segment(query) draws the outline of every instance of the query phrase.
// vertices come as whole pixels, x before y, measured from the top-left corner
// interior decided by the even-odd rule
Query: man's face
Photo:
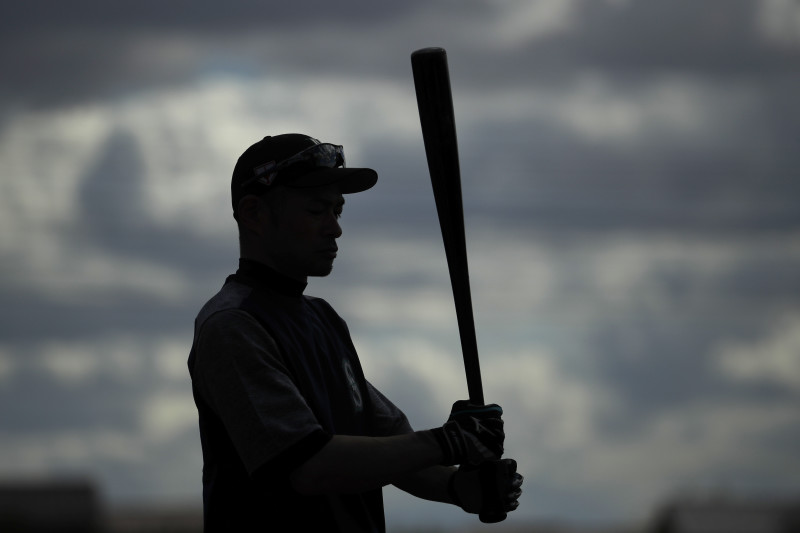
[[[281,192],[281,203],[266,213],[265,223],[269,225],[269,231],[265,232],[266,245],[273,267],[288,276],[305,281],[308,276],[325,276],[331,273],[338,248],[335,240],[343,233],[338,221],[342,212],[344,200],[337,186],[333,186],[305,189],[297,189],[287,188]]]

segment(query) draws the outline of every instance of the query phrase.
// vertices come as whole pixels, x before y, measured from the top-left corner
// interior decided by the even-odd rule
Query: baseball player
[[[339,221],[347,195],[371,189],[379,177],[372,168],[346,168],[343,148],[296,133],[266,137],[249,147],[236,162],[231,183],[232,209],[239,230],[240,266],[198,313],[188,366],[198,415],[204,465],[202,474],[205,531],[313,531],[376,532],[385,530],[381,487],[390,484],[424,499],[459,505],[469,513],[506,512],[517,509],[522,480],[512,459],[501,459],[504,436],[501,408],[497,404],[478,406],[458,400],[443,427],[414,431],[403,413],[365,378],[346,323],[326,301],[304,294],[308,277],[329,275],[338,252],[337,239],[343,234]]]

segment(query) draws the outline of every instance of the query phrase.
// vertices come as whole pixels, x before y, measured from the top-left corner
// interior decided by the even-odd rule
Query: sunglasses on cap
[[[267,186],[273,185],[281,172],[286,177],[293,177],[307,172],[316,168],[337,168],[346,166],[343,146],[326,143],[321,143],[307,148],[288,158],[278,162],[272,161],[254,168],[255,176],[241,183],[242,188],[258,183]]]

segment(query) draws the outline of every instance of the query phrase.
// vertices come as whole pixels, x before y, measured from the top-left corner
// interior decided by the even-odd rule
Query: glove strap
[[[429,430],[437,440],[443,453],[443,459],[440,464],[446,466],[451,466],[458,463],[460,459],[464,454],[463,446],[459,446],[461,437],[458,425],[451,422],[449,422],[440,428],[436,428]]]

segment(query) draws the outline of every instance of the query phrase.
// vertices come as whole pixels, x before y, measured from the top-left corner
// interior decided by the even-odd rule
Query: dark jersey
[[[289,482],[289,474],[327,444],[332,435],[388,436],[412,431],[403,413],[366,380],[345,322],[324,300],[302,295],[305,285],[284,277],[258,263],[242,259],[238,273],[228,277],[222,289],[201,310],[195,322],[195,336],[188,363],[198,412],[204,463],[203,474],[204,523],[206,531],[384,531],[382,494],[380,489],[358,494],[311,496],[295,493]]]

